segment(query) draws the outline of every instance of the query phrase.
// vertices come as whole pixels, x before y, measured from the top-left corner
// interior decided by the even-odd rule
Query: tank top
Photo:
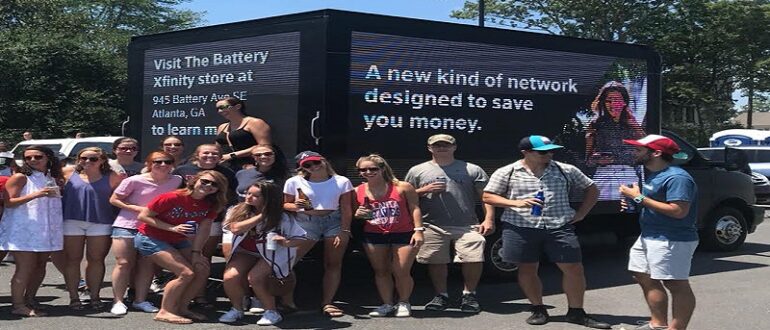
[[[234,130],[230,131],[230,125],[228,122],[225,128],[218,134],[215,141],[222,147],[223,154],[227,154],[238,151],[250,148],[258,144],[251,132],[245,130],[244,128],[247,122],[245,120],[242,126]],[[241,170],[244,164],[253,163],[253,159],[250,157],[240,157],[230,161],[231,168],[235,170]]]
[[[402,196],[393,184],[388,184],[388,190],[386,194],[382,199],[370,200],[373,210],[372,214],[373,218],[365,221],[364,228],[364,232],[371,233],[400,233],[413,231],[414,227],[413,220],[408,208],[406,199]],[[366,184],[361,184],[356,189],[356,197],[359,205],[364,205],[364,197],[366,197]]]
[[[110,176],[107,174],[95,182],[91,183],[84,181],[76,171],[70,177],[64,188],[62,201],[65,220],[76,220],[102,224],[112,224],[117,214],[116,208],[109,203],[109,199],[112,193],[109,180]]]

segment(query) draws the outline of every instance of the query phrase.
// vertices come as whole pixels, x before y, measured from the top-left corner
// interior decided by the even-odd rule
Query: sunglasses
[[[161,159],[157,160],[152,160],[153,164],[159,165],[163,164],[168,165],[173,165],[174,161],[173,160],[165,159]]]
[[[227,109],[233,106],[231,105],[220,105],[216,106],[216,109],[221,110]]]
[[[165,143],[162,145],[167,146],[179,147],[184,145],[181,143]]]
[[[260,157],[264,156],[265,157],[269,157],[274,156],[274,152],[265,152],[261,153],[255,153],[251,155],[254,157]]]
[[[100,157],[80,157],[79,160],[84,162],[87,161],[94,162],[98,162],[100,159]]]
[[[310,168],[313,166],[319,165],[323,163],[322,162],[318,160],[311,160],[313,161],[308,161],[302,164],[302,167],[306,169]]]
[[[381,170],[377,167],[370,167],[368,168],[358,168],[358,170],[360,173],[364,173],[369,172],[375,173]]]
[[[211,180],[205,179],[199,179],[199,181],[202,185],[211,187],[218,188],[218,184],[215,182]]]
[[[27,161],[36,160],[41,160],[46,156],[39,155],[36,155],[32,156],[26,156],[23,158]]]
[[[136,151],[137,149],[137,147],[118,147],[117,150],[126,152],[127,151]]]

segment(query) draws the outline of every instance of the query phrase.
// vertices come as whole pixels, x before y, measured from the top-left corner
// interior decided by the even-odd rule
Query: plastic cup
[[[278,242],[273,239],[277,236],[277,233],[273,232],[268,232],[266,235],[266,249],[269,250],[277,250],[278,246]]]

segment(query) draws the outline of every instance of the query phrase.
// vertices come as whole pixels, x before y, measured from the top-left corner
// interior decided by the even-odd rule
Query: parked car
[[[751,171],[757,172],[770,178],[770,146],[731,146],[731,148],[743,150],[745,152]],[[705,148],[697,148],[707,159],[717,161],[724,161],[724,147],[709,147]]]
[[[70,138],[54,139],[40,139],[26,140],[18,143],[12,150],[15,159],[18,165],[23,166],[23,152],[26,147],[33,145],[41,145],[50,148],[56,153],[60,153],[60,158],[67,159],[68,162],[73,162],[75,157],[80,150],[89,147],[98,147],[109,153],[112,153],[112,146],[114,141],[123,136],[104,136],[102,137]]]

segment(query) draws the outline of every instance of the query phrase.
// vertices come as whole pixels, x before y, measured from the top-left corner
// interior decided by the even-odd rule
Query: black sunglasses
[[[206,179],[199,179],[199,181],[202,185],[206,186],[215,187],[213,188],[218,188],[218,184],[216,182]]]
[[[535,151],[541,155],[544,155],[551,154],[555,151],[551,150],[544,150],[546,151],[541,150],[537,150]]]
[[[370,172],[374,173],[380,171],[380,168],[378,167],[370,167],[368,168],[358,168],[358,171],[361,173]]]
[[[318,160],[311,160],[313,161],[308,161],[302,164],[302,167],[306,169],[307,169],[313,166],[322,164],[322,162]]]
[[[100,158],[98,157],[79,157],[79,160],[86,162],[84,161],[96,162],[100,160]]]
[[[252,156],[255,157],[260,157],[264,156],[266,157],[270,157],[274,155],[274,152],[265,152],[261,153],[253,153]]]
[[[216,109],[221,110],[223,110],[234,106],[232,105],[226,104],[228,105],[220,105],[216,106]]]
[[[27,161],[34,160],[40,160],[44,158],[46,156],[40,155],[34,155],[32,156],[26,156],[23,158]]]
[[[153,164],[162,165],[160,164],[173,165],[174,161],[173,160],[165,159],[162,159],[158,160],[152,160]]]
[[[118,147],[117,149],[121,151],[136,151],[137,149],[137,147]]]

